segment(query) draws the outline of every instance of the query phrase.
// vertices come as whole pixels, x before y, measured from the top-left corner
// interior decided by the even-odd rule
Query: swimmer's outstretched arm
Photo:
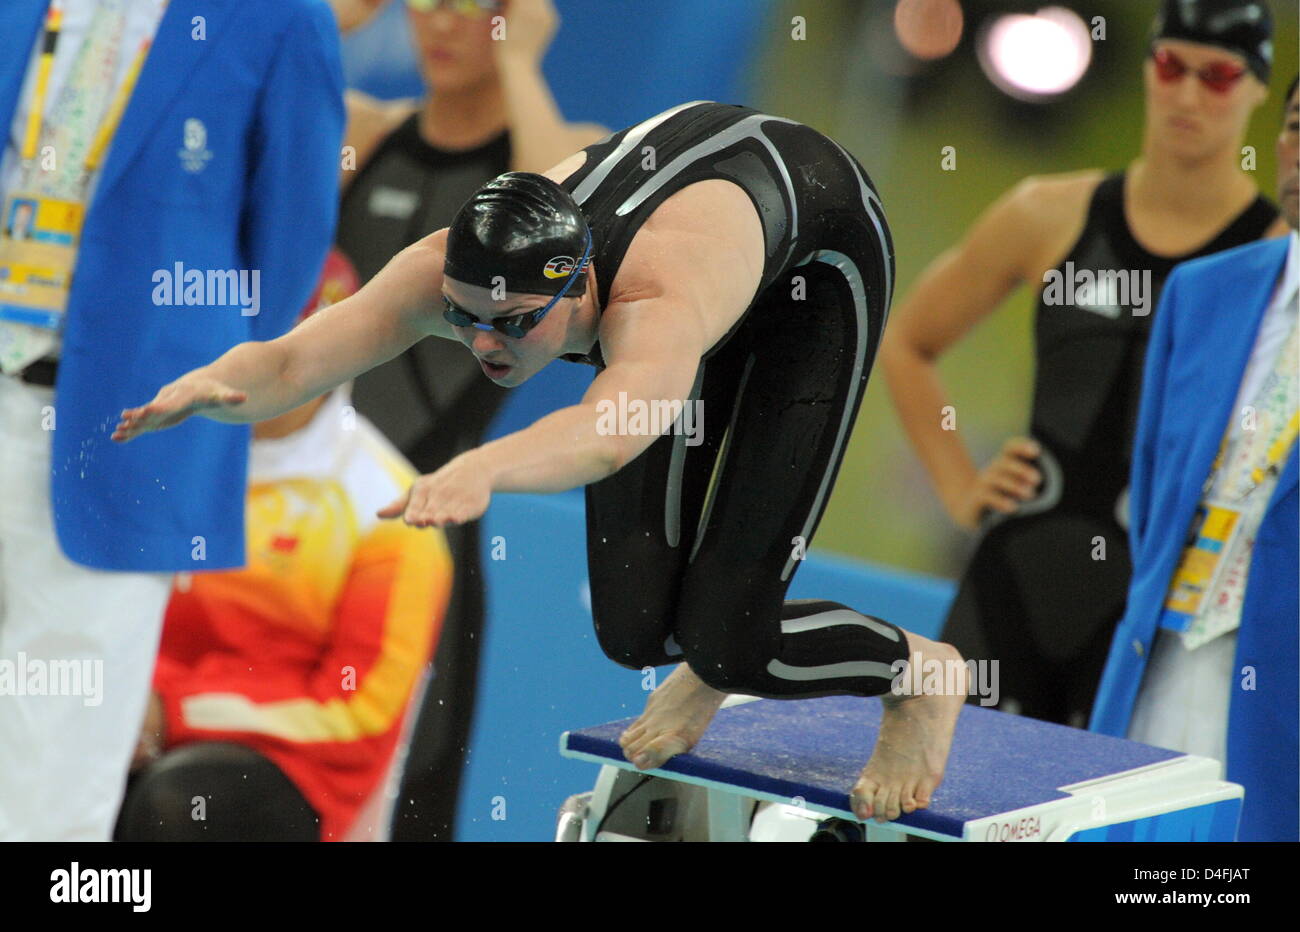
[[[162,388],[150,403],[123,412],[112,439],[124,443],[143,433],[171,427],[196,414],[227,423],[251,423],[274,417],[306,402],[393,357],[429,334],[454,339],[454,332],[443,319],[436,301],[442,285],[446,230],[441,230],[402,250],[356,294],[317,313],[286,334],[272,341],[240,343],[210,364],[190,372]]]
[[[400,517],[414,526],[459,525],[479,518],[486,510],[493,492],[549,493],[568,490],[607,478],[645,451],[659,434],[619,432],[619,420],[612,412],[637,404],[685,405],[689,397],[704,348],[700,322],[678,298],[658,297],[612,303],[601,318],[600,342],[608,366],[597,376],[580,403],[553,412],[524,429],[461,454],[434,473],[420,477],[407,493],[377,513],[384,518]],[[691,427],[702,432],[704,424],[696,420]]]

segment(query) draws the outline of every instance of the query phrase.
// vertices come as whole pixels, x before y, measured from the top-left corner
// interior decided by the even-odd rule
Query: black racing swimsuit
[[[690,184],[707,179],[731,180],[749,194],[762,221],[767,248],[763,273],[750,307],[730,332],[704,355],[691,397],[703,407],[703,428],[693,440],[685,417],[624,469],[587,488],[588,560],[595,627],[606,655],[633,669],[686,659],[699,676],[715,688],[783,698],[836,694],[874,695],[889,689],[892,662],[907,656],[906,639],[895,626],[829,601],[784,601],[785,592],[822,515],[843,455],[887,316],[893,281],[892,243],[878,196],[860,165],[837,144],[806,126],[741,107],[704,102],[682,105],[589,146],[585,165],[565,181],[591,226],[601,308],[607,307],[612,283],[636,231],[665,199]],[[604,365],[598,347],[580,361]]]
[[[1133,237],[1123,211],[1124,174],[1107,177],[1094,193],[1083,233],[1054,273],[1056,288],[1040,292],[1034,332],[1036,369],[1030,431],[1046,451],[1038,465],[1045,478],[1038,496],[1013,515],[991,519],[962,580],[942,636],[967,657],[999,659],[1002,707],[1044,720],[1080,725],[1086,722],[1115,627],[1123,613],[1131,570],[1127,533],[1127,487],[1146,347],[1163,283],[1177,263],[1257,240],[1276,219],[1277,210],[1262,196],[1200,250],[1173,259],[1150,254]],[[1108,275],[1123,271],[1127,282]]]

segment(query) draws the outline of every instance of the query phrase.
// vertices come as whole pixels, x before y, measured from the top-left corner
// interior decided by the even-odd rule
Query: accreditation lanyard
[[[40,59],[38,64],[33,103],[29,113],[22,154],[23,163],[29,163],[35,156],[43,120],[50,74],[62,27],[62,4],[57,0],[52,0],[47,15]],[[84,167],[88,175],[96,169],[108,144],[114,135],[138,78],[151,44],[150,38],[145,37],[141,42],[129,69],[98,129],[84,162]]]
[[[1182,558],[1170,587],[1161,621],[1161,627],[1182,632],[1187,632],[1202,610],[1205,597],[1217,588],[1228,562],[1225,558],[1233,551],[1237,536],[1242,532],[1248,498],[1269,478],[1277,475],[1300,430],[1300,411],[1294,411],[1283,429],[1268,449],[1264,463],[1251,470],[1248,487],[1234,501],[1210,496],[1231,440],[1233,425],[1229,425],[1202,490],[1201,499]]]
[[[0,224],[0,318],[52,330],[61,329],[86,208],[85,197],[87,182],[98,166],[119,125],[152,43],[145,37],[95,133],[84,158],[81,191],[76,198],[56,198],[31,190],[16,190],[6,198]],[[41,134],[52,66],[63,23],[62,2],[52,0],[47,12],[31,105],[21,151],[23,180],[29,184]]]

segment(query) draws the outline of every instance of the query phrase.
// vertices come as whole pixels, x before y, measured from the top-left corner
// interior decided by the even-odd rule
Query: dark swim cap
[[[449,228],[444,274],[459,281],[488,288],[504,284],[505,291],[552,296],[560,292],[584,254],[588,240],[588,226],[579,206],[564,188],[538,173],[510,172],[494,178],[474,193],[458,212]]]
[[[1272,35],[1273,25],[1269,8],[1265,0],[1164,0],[1152,28],[1151,39],[1176,39],[1219,47],[1243,55],[1249,68],[1261,82],[1268,83],[1273,55]]]

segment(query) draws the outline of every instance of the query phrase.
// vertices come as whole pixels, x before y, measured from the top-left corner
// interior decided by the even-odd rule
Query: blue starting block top
[[[878,699],[838,696],[800,701],[761,700],[721,710],[694,751],[671,759],[657,773],[677,773],[694,781],[790,799],[801,797],[809,804],[849,812],[848,795],[870,755],[880,726],[882,706]],[[929,808],[900,817],[897,824],[960,838],[964,823],[1068,797],[1059,789],[1184,756],[1180,753],[968,705],[961,711],[943,782],[934,794]],[[561,751],[601,758],[627,766],[617,739],[633,718],[566,733]]]

